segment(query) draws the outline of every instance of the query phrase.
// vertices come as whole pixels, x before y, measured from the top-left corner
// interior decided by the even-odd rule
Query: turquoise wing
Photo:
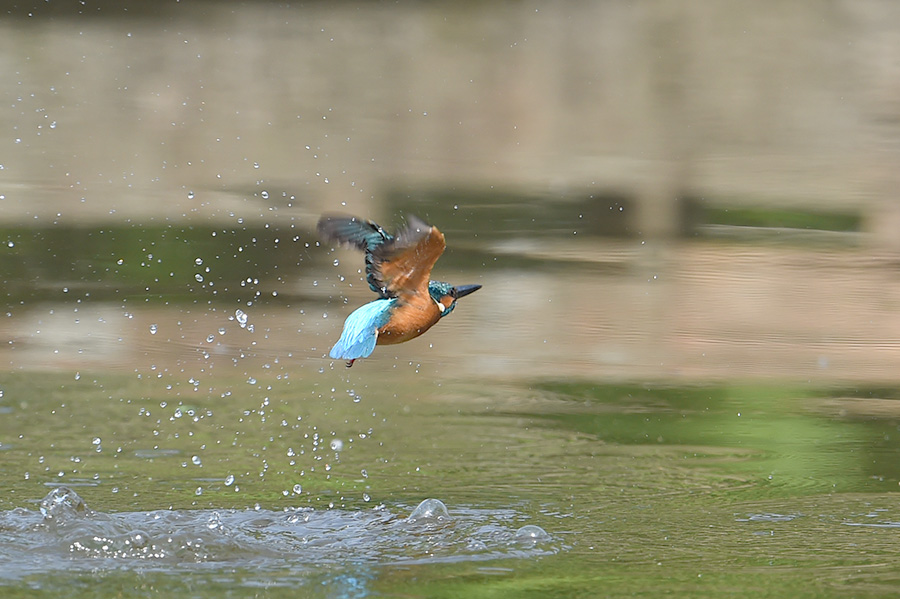
[[[394,237],[385,232],[381,227],[374,222],[353,217],[331,215],[322,217],[318,223],[317,228],[320,235],[326,240],[349,245],[365,252],[366,270],[366,279],[371,289],[383,297],[393,297],[386,293],[386,286],[382,278],[380,267],[380,261],[376,259],[375,250],[384,244],[390,244],[394,241]]]
[[[379,299],[364,305],[352,312],[346,319],[341,337],[331,350],[329,356],[334,359],[353,360],[369,356],[373,351],[376,345],[378,329],[385,325],[390,318],[392,309],[397,300],[393,299]]]

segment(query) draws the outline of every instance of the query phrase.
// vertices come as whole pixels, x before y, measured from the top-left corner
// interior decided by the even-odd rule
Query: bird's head
[[[440,281],[430,281],[428,287],[431,296],[441,309],[441,317],[448,315],[454,308],[458,299],[474,292],[481,288],[481,285],[468,285],[454,286],[448,283]]]

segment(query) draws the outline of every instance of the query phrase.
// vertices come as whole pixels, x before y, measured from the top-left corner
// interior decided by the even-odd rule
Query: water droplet
[[[203,492],[202,487],[197,487],[195,491],[195,495],[199,496],[202,495]]]
[[[92,444],[96,446],[96,445],[100,445],[101,443],[102,442],[100,437],[94,437],[92,440]],[[2,396],[2,393],[0,393],[0,396]]]
[[[230,474],[225,478],[224,482],[225,486],[230,486],[234,483],[235,479],[235,477],[231,474]]]
[[[339,265],[339,261],[340,260],[336,259],[333,262],[334,267]]]
[[[157,333],[158,329],[158,325],[154,323],[149,326],[149,330],[151,334],[155,335]]]
[[[267,199],[269,198],[269,194],[268,192],[264,190],[260,194],[263,199]]]
[[[195,264],[199,266],[203,264],[203,262],[202,258],[199,258],[199,257],[194,260]]]
[[[201,466],[202,462],[200,457],[196,455],[192,456],[191,460],[194,465]]]
[[[242,328],[245,327],[248,319],[248,315],[240,309],[235,310],[235,317],[237,321]]]
[[[204,277],[201,274],[197,273],[196,275],[195,273],[195,278],[198,282],[202,282],[204,281]]]
[[[211,343],[215,340],[215,336],[213,334],[209,334],[206,339],[207,343]]]
[[[341,440],[337,439],[333,439],[330,444],[331,449],[334,451],[338,452],[342,450],[343,448],[343,443]]]
[[[214,530],[218,529],[222,527],[222,523],[218,512],[213,512],[213,514],[209,517],[207,522],[207,526],[210,530]]]
[[[187,198],[190,199],[194,199],[195,196],[193,191],[189,191],[187,195]]]

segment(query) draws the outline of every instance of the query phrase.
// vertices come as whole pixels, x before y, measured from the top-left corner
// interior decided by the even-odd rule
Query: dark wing
[[[392,297],[385,292],[386,286],[381,276],[380,265],[375,262],[373,251],[378,247],[393,241],[394,237],[386,233],[380,226],[373,222],[352,217],[332,215],[334,216],[323,216],[319,221],[317,227],[320,236],[325,240],[352,246],[365,252],[366,260],[366,279],[371,289],[383,297]]]
[[[373,222],[347,216],[323,216],[318,223],[319,234],[326,240],[350,245],[366,252],[366,275],[370,288],[383,297],[390,298],[406,294],[427,293],[427,287],[432,267],[444,250],[445,243],[443,234],[417,217],[410,215],[406,226],[394,236],[389,235],[379,226]]]
[[[395,239],[374,249],[373,254],[376,263],[380,265],[381,276],[389,296],[403,299],[404,295],[427,294],[431,270],[445,248],[445,240],[443,234],[435,227],[429,225],[417,217],[410,215],[406,226],[398,232]]]

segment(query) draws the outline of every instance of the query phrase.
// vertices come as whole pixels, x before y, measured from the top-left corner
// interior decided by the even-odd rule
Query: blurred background
[[[322,361],[345,313],[369,296],[360,282],[361,257],[318,247],[313,225],[322,212],[342,211],[373,219],[391,230],[410,211],[446,232],[449,248],[436,271],[438,278],[486,286],[439,329],[443,343],[398,346],[392,355],[500,376],[547,372],[634,378],[769,376],[809,379],[894,379],[900,354],[900,261],[900,171],[900,5],[882,0],[805,4],[776,2],[502,2],[453,4],[418,2],[190,2],[3,3],[0,15],[0,234],[6,318],[0,320],[4,368],[142,367],[153,352],[189,362],[235,306],[265,308],[271,331],[261,351]],[[147,331],[170,321],[177,335],[153,337]],[[204,305],[185,319],[184,305]]]
[[[548,596],[723,596],[739,588],[763,596],[894,596],[897,590],[900,393],[900,3],[890,0],[675,2],[661,0],[437,2],[112,1],[0,2],[0,508],[1,586],[10,581],[25,593],[130,596],[169,587],[184,596],[294,596],[297,584],[323,597],[381,595],[520,597],[526,588]],[[414,213],[444,232],[448,246],[433,273],[436,279],[484,286],[425,336],[382,348],[350,369],[326,357],[350,311],[375,297],[364,283],[362,255],[319,242],[314,225],[331,211],[373,219],[392,232]],[[39,498],[64,483],[102,515],[56,529],[36,511]],[[446,501],[453,521],[407,535],[403,518],[426,496]],[[525,522],[543,526],[552,541],[526,550],[508,539]],[[330,594],[333,572],[356,591]]]

